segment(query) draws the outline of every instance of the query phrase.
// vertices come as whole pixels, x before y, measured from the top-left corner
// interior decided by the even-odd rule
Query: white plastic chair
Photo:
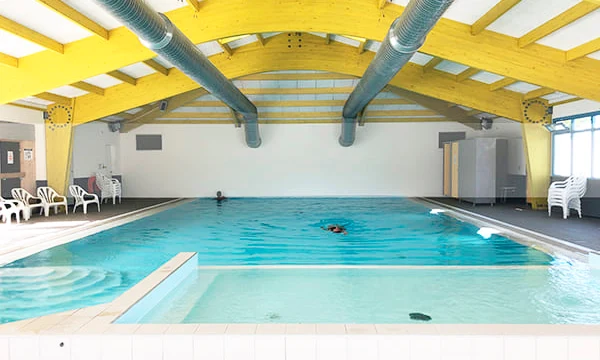
[[[42,201],[45,217],[49,216],[49,210],[51,206],[53,206],[56,214],[58,213],[58,207],[64,206],[66,214],[68,214],[67,198],[58,194],[55,190],[49,187],[39,187],[37,190],[37,195]]]
[[[0,221],[3,221],[8,224],[11,224],[12,219],[12,215],[15,215],[18,224],[20,221],[20,212],[25,210],[23,204],[15,200],[6,200],[0,197]],[[25,216],[25,211],[24,213]]]
[[[87,208],[88,204],[96,204],[98,208],[98,212],[100,212],[100,205],[98,197],[96,194],[91,194],[86,191],[81,187],[77,185],[70,185],[69,190],[70,194],[75,198],[75,204],[73,209],[73,213],[75,213],[76,209],[79,205],[82,205],[84,214],[87,214]]]
[[[121,203],[121,185],[119,181],[115,179],[109,177],[101,173],[96,173],[96,183],[101,192],[101,203],[103,203],[105,199],[111,198],[112,196],[113,201],[113,205],[116,204],[116,198],[119,197],[119,203]]]
[[[40,208],[40,216],[43,212],[44,207],[42,201],[39,197],[35,197],[26,190],[22,188],[13,188],[11,191],[12,197],[18,200],[23,203],[26,209],[26,213],[24,213],[27,221],[31,217],[32,211],[36,208]]]
[[[581,197],[584,196],[587,189],[587,178],[583,177],[570,177],[563,181],[552,182],[548,190],[548,213],[551,217],[551,210],[552,206],[560,206],[563,210],[563,218],[566,219],[569,215],[570,209],[573,209],[577,211],[580,218],[582,217],[581,210]]]

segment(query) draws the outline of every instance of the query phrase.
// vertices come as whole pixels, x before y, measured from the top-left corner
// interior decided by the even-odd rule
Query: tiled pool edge
[[[476,226],[482,225],[501,228],[503,230],[499,235],[503,236],[527,246],[531,246],[538,250],[551,254],[555,254],[562,255],[587,263],[589,259],[588,254],[597,252],[592,249],[560,239],[543,234],[476,213],[439,202],[435,200],[427,198],[411,198],[412,200],[429,207],[434,205],[444,209],[449,209],[444,214],[451,216],[459,220],[468,222]]]
[[[53,247],[62,245],[102,231],[110,229],[130,222],[144,218],[194,200],[195,199],[178,198],[126,213],[100,220],[48,235],[40,235],[23,241],[19,241],[15,247],[0,252],[0,266],[5,265]]]
[[[113,322],[153,290],[168,282],[173,273],[177,277],[185,273],[187,266],[197,267],[196,253],[180,253],[119,297],[111,303],[8,324],[0,326],[0,359],[15,360],[87,360],[91,359],[164,360],[261,360],[330,359],[334,360],[375,359],[396,359],[405,358],[426,360],[448,358],[487,359],[562,359],[567,360],[600,359],[600,325],[519,325],[371,324],[117,324]]]

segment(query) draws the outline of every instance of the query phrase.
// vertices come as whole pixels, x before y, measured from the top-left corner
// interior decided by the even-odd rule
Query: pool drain
[[[282,317],[279,314],[275,313],[267,313],[266,317],[271,320],[281,319],[280,318]]]
[[[432,318],[428,315],[421,313],[410,313],[409,316],[411,320],[426,321],[430,321]]]

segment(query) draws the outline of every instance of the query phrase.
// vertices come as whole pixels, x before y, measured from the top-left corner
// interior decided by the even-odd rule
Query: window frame
[[[573,158],[574,154],[573,143],[573,138],[575,133],[589,132],[591,133],[590,164],[590,174],[592,179],[600,179],[600,177],[594,177],[594,173],[600,173],[600,170],[594,169],[595,159],[595,141],[596,137],[600,137],[600,127],[595,127],[596,122],[600,123],[600,111],[591,112],[562,117],[553,119],[552,123],[563,122],[568,122],[569,130],[565,131],[553,132],[551,141],[552,151],[551,162],[552,172],[551,170],[552,176],[565,176],[555,174],[555,136],[561,134],[570,133],[571,156],[569,176],[573,175],[573,165],[574,163]],[[578,119],[586,118],[590,117],[591,126],[589,129],[579,130],[573,130],[573,122]]]

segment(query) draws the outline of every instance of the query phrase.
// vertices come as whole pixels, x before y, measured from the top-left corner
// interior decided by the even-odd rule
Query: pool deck
[[[564,220],[558,208],[555,208],[550,218],[546,210],[540,211],[535,211],[528,208],[525,204],[513,202],[503,203],[498,203],[493,206],[479,204],[475,206],[468,202],[461,201],[451,198],[429,198],[432,200],[437,201],[446,205],[464,210],[500,221],[545,235],[560,239],[581,246],[586,247],[593,250],[600,251],[600,218],[586,217],[580,218],[572,212],[571,216]]]
[[[156,198],[124,198],[121,204],[106,203],[101,205],[101,212],[97,211],[95,205],[88,207],[88,214],[84,215],[82,209],[78,208],[76,213],[72,213],[72,206],[69,207],[69,214],[65,214],[64,210],[56,215],[52,209],[49,217],[42,216],[36,211],[29,220],[18,223],[14,221],[10,224],[0,223],[0,265],[8,263],[20,258],[48,248],[69,242],[88,235],[144,217],[178,204],[186,199]]]
[[[21,221],[18,225],[13,218],[11,226],[0,222],[0,245],[6,241],[22,240],[42,234],[47,234],[78,226],[82,224],[106,219],[159,204],[164,203],[174,199],[166,198],[124,198],[121,204],[106,203],[101,205],[101,210],[99,213],[95,204],[88,206],[88,214],[84,215],[81,207],[78,208],[76,213],[72,213],[72,206],[69,206],[69,214],[65,214],[64,210],[55,215],[51,208],[51,214],[47,217],[40,215],[36,209],[29,221]]]

